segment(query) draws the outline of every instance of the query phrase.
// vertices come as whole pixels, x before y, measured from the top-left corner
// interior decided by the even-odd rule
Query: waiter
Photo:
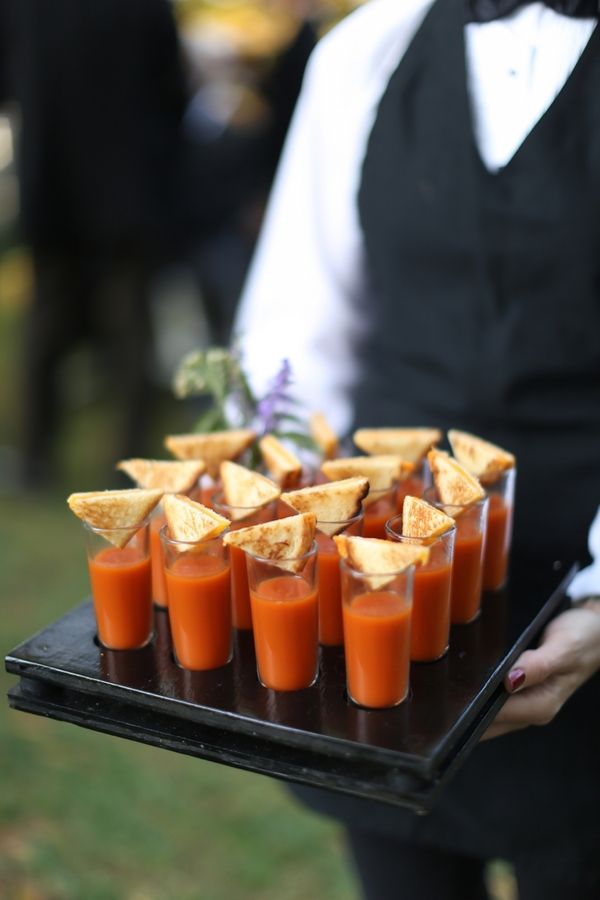
[[[596,1],[558,0],[557,10],[539,3],[518,6],[518,0],[375,0],[349,17],[320,44],[311,61],[238,317],[247,366],[259,388],[282,356],[290,357],[299,394],[310,406],[324,409],[340,433],[356,426],[421,425],[464,428],[509,448],[519,459],[519,493],[516,506],[514,552],[531,573],[549,571],[554,559],[586,561],[588,532],[600,501],[600,43]],[[427,817],[304,789],[309,803],[345,821],[367,898],[485,898],[484,861],[502,855],[514,864],[521,900],[596,900],[600,895],[599,726],[600,602],[585,595],[600,594],[600,580],[592,566],[574,588],[580,603],[551,622],[538,649],[524,653],[506,679],[512,695],[482,743]],[[591,537],[600,540],[600,519]]]

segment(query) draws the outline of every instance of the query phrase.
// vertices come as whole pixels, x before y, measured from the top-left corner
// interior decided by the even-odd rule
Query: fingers
[[[558,675],[550,678],[535,686],[530,687],[521,693],[511,696],[500,711],[494,721],[485,733],[482,739],[484,740],[527,727],[531,725],[538,726],[548,725],[558,713],[572,691],[571,678],[567,675]]]

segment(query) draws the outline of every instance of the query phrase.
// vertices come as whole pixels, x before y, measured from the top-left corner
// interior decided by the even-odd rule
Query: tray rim
[[[548,620],[567,599],[567,589],[579,566],[575,563],[563,576],[532,619],[506,653],[499,660],[493,672],[486,680],[491,690],[460,716],[427,757],[417,757],[399,750],[375,746],[332,735],[328,735],[258,718],[252,714],[241,714],[175,697],[170,697],[76,673],[25,658],[25,648],[52,627],[92,603],[88,599],[16,646],[5,658],[6,670],[24,680],[41,682],[107,703],[118,702],[148,711],[157,710],[162,715],[178,721],[219,729],[229,734],[241,731],[246,737],[258,739],[266,744],[301,751],[307,734],[311,736],[316,753],[345,762],[350,757],[363,764],[375,764],[429,783],[432,787],[442,785],[462,763],[488,722],[509,696],[501,687],[504,674],[523,649],[531,644]],[[17,708],[54,718],[60,717],[13,704]],[[296,780],[269,770],[268,774],[288,780]],[[84,727],[101,730],[93,725],[79,722]],[[110,684],[111,698],[103,687]],[[135,740],[135,735],[121,735]]]

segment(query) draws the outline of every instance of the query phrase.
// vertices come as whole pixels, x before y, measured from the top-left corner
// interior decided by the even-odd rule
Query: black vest
[[[506,166],[495,175],[486,171],[475,145],[466,81],[462,5],[458,0],[440,0],[431,9],[384,93],[364,160],[359,208],[372,287],[368,329],[359,352],[365,374],[357,395],[358,425],[430,425],[465,428],[514,450],[519,462],[515,546],[546,558],[585,559],[587,530],[600,500],[600,33],[596,30],[564,89]]]
[[[373,290],[368,330],[359,349],[365,375],[358,391],[357,424],[463,427],[513,449],[520,461],[515,543],[531,566],[548,565],[552,558],[585,558],[587,532],[600,498],[600,30],[596,31],[564,89],[507,166],[494,176],[486,171],[475,147],[466,84],[462,7],[457,0],[437,0],[410,45],[381,100],[364,161],[359,206]],[[475,855],[516,857],[540,842],[556,860],[570,853],[569,844],[597,840],[599,738],[598,715],[598,676],[573,696],[550,726],[517,732],[480,745],[443,793],[434,811],[427,817],[310,789],[295,789],[310,806],[360,827]]]

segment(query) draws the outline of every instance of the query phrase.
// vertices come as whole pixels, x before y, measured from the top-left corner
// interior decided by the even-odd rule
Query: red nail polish
[[[521,668],[516,668],[510,672],[508,676],[509,688],[510,692],[514,692],[522,686],[525,681],[526,673]]]

